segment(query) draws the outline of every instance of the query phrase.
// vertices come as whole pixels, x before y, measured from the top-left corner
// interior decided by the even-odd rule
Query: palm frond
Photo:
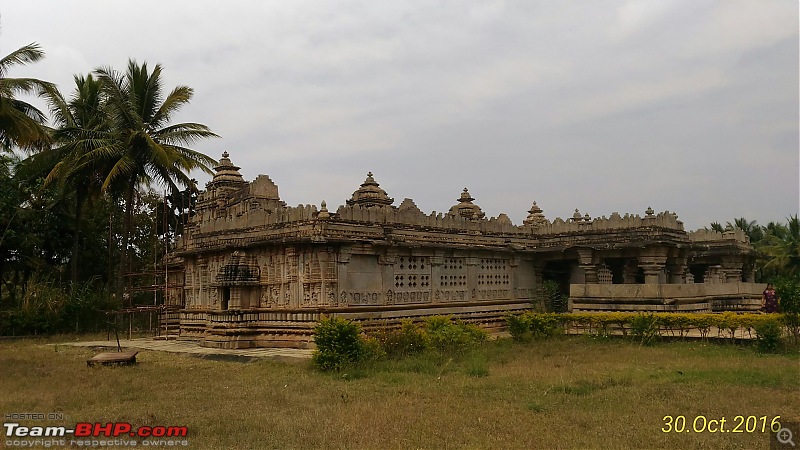
[[[38,44],[34,42],[18,49],[6,56],[0,59],[0,77],[5,77],[5,76],[10,68],[16,65],[23,65],[41,60],[44,56],[44,53]]]

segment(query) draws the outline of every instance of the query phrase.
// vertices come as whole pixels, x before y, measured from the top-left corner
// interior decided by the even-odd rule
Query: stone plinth
[[[765,287],[765,284],[747,283],[727,283],[713,284],[699,283],[697,284],[623,284],[617,285],[585,284],[574,284],[570,286],[570,297],[571,311],[576,312],[603,311],[680,312],[755,311],[760,308],[761,295]]]

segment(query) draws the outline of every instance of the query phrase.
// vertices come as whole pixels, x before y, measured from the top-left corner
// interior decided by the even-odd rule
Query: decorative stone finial
[[[578,209],[576,208],[574,213],[572,217],[572,220],[575,222],[579,222],[582,220],[582,216]]]
[[[323,200],[321,203],[321,207],[319,213],[318,211],[317,219],[322,220],[327,220],[330,218],[330,214],[326,206],[326,202]]]
[[[534,201],[531,208],[528,212],[529,214],[523,222],[526,225],[539,226],[543,224],[547,223],[547,221],[543,214],[542,209],[537,205],[536,201]]]
[[[475,199],[471,197],[469,193],[467,188],[465,187],[462,192],[459,199],[457,199],[458,202],[463,203],[474,201]]]
[[[584,221],[586,222],[590,222],[591,220],[591,218],[589,214],[587,212],[584,216]]]
[[[356,204],[363,207],[380,206],[388,206],[392,204],[394,199],[389,197],[385,191],[379,187],[379,184],[374,180],[372,172],[368,172],[366,180],[361,185],[359,189],[354,192],[350,200],[347,200],[347,204],[351,206]]]
[[[471,197],[467,188],[465,186],[458,200],[458,204],[451,207],[448,214],[452,216],[460,216],[468,219],[475,220],[481,219],[485,217],[485,213],[483,213],[480,207],[472,203],[475,199]]]
[[[648,217],[654,215],[654,211],[649,205],[647,209],[645,212]]]
[[[238,187],[246,183],[239,171],[240,167],[233,165],[230,159],[227,151],[224,151],[218,165],[214,169],[216,172],[212,180],[209,184],[209,186],[218,185],[229,185],[232,187]]]

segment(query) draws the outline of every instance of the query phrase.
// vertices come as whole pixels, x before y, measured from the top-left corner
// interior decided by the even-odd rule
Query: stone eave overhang
[[[691,242],[690,248],[695,258],[712,257],[716,257],[726,255],[744,255],[756,257],[759,255],[759,252],[750,246],[735,240],[729,240],[725,241]]]
[[[563,233],[546,235],[526,232],[510,233],[491,233],[471,230],[409,226],[405,225],[357,222],[311,220],[311,221],[261,225],[255,227],[192,233],[187,246],[175,252],[176,255],[184,255],[270,245],[293,244],[342,244],[365,243],[382,246],[478,249],[533,253],[562,251],[572,248],[593,248],[599,250],[610,249],[639,248],[652,245],[667,245],[682,248],[690,245],[685,232],[668,228],[652,227],[641,227],[627,229]]]

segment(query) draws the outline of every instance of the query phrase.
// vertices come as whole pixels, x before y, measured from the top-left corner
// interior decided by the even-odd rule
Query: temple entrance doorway
[[[543,281],[553,281],[557,283],[559,288],[559,293],[565,296],[569,296],[569,288],[573,267],[576,263],[576,261],[566,260],[559,260],[557,261],[550,261],[546,262],[544,269],[542,273]]]
[[[227,310],[229,306],[231,295],[230,287],[227,286],[222,288],[222,292],[221,309],[223,310]]]

